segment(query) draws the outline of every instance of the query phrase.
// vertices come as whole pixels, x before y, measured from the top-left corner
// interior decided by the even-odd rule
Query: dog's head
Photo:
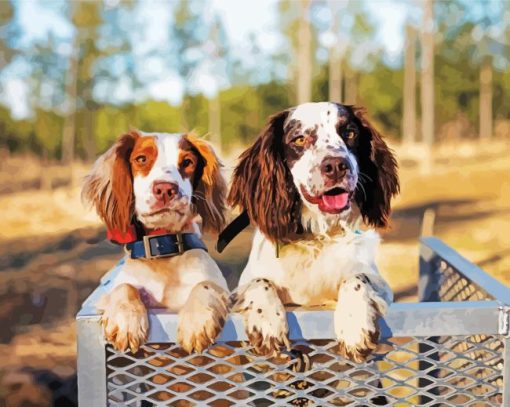
[[[82,193],[85,200],[93,203],[99,215],[106,224],[108,229],[126,232],[130,226],[134,216],[141,222],[146,229],[162,229],[172,232],[178,232],[189,226],[197,212],[201,216],[204,229],[219,231],[224,223],[226,185],[220,170],[221,164],[210,144],[189,134],[145,133],[138,131],[132,131],[121,136],[113,146],[97,160],[91,173],[87,176]]]
[[[234,173],[228,202],[246,209],[251,219],[269,239],[287,241],[302,227],[314,229],[326,230],[349,216],[353,205],[357,207],[366,223],[379,227],[386,226],[391,209],[390,200],[399,190],[396,160],[379,133],[366,119],[364,109],[332,103],[323,102],[303,104],[272,116],[252,147],[244,152]]]

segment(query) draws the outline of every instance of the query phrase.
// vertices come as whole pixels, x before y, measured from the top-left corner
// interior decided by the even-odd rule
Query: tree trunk
[[[408,144],[416,142],[416,69],[415,65],[416,51],[416,31],[413,27],[409,26],[406,29],[405,60],[404,71],[403,111],[402,132],[402,141]]]
[[[85,143],[85,148],[86,158],[88,162],[94,161],[96,154],[95,129],[95,113],[94,108],[90,107],[85,110],[85,135],[86,139],[84,145]]]
[[[345,89],[345,103],[349,105],[355,105],[357,102],[357,93],[358,89],[357,84],[357,74],[350,68],[346,70]]]
[[[339,15],[341,3],[334,0],[330,0],[331,17],[332,19],[331,30],[334,41],[329,50],[329,84],[328,95],[330,101],[341,103],[342,101],[342,58],[338,35],[339,27]]]
[[[210,97],[208,101],[208,127],[210,135],[210,140],[214,145],[219,154],[222,150],[221,133],[221,109],[219,96],[220,96],[218,91],[215,96]]]
[[[432,146],[434,142],[434,129],[435,125],[434,110],[434,38],[433,15],[433,0],[424,0],[423,5],[424,5],[423,30],[421,37],[422,54],[421,63],[422,67],[421,80],[422,130],[422,136],[424,143],[428,146]]]
[[[421,74],[421,105],[422,113],[421,117],[422,139],[424,143],[424,149],[422,153],[421,173],[429,175],[432,171],[432,147],[434,143],[435,119],[434,112],[434,43],[433,0],[424,0],[423,4],[424,8],[423,13],[423,28],[421,38],[422,55],[421,60],[422,71]]]
[[[299,9],[300,19],[298,33],[297,66],[297,76],[296,80],[297,88],[297,103],[299,104],[311,101],[312,79],[311,40],[311,31],[309,13],[310,0],[299,0]]]
[[[479,80],[480,84],[479,107],[480,124],[479,125],[479,135],[481,139],[487,139],[492,137],[493,121],[492,96],[492,58],[488,55],[483,61],[480,70],[480,75]]]
[[[70,59],[70,65],[67,73],[65,90],[67,102],[67,110],[64,122],[62,145],[62,162],[65,164],[70,164],[74,160],[75,148],[76,120],[76,112],[78,89],[79,48],[78,34],[77,33],[74,42],[74,47]]]

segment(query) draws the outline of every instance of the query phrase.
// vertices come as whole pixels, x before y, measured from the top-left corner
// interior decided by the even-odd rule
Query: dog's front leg
[[[104,334],[106,339],[112,344],[114,348],[120,351],[124,351],[129,347],[132,352],[136,352],[141,345],[146,341],[149,323],[146,308],[140,297],[138,290],[134,286],[124,283],[113,288],[111,292],[100,298],[97,305],[98,310],[102,311],[101,322],[104,328]]]
[[[251,344],[254,348],[255,352],[263,355],[267,355],[275,353],[283,346],[289,349],[290,345],[288,339],[288,328],[285,309],[283,304],[278,294],[278,290],[275,284],[269,280],[264,278],[257,278],[238,288],[232,297],[233,311],[238,312],[242,314],[247,335]]]
[[[218,285],[209,281],[205,281],[194,286],[186,302],[179,313],[179,320],[177,334],[177,338],[179,343],[186,352],[190,353],[193,351],[201,352],[210,345],[213,344],[216,338],[223,328],[228,312],[228,293]]]
[[[338,300],[334,315],[335,333],[339,342],[340,352],[347,358],[359,363],[363,362],[377,346],[379,338],[378,318],[384,315],[388,306],[391,302],[393,297],[391,290],[387,284],[377,272],[371,271],[353,275],[341,282],[338,295]]]

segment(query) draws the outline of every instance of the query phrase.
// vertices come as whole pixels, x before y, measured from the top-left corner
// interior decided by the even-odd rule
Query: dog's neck
[[[145,233],[148,235],[153,234],[166,234],[189,233],[194,233],[201,237],[201,228],[199,224],[200,219],[194,219],[189,221],[181,227],[177,228],[147,228],[144,226]]]
[[[345,216],[341,216],[333,214],[319,214],[311,210],[304,205],[303,204],[301,215],[301,223],[305,233],[315,236],[337,234],[346,229],[354,230],[359,228],[360,220],[359,210],[355,204],[352,208]]]

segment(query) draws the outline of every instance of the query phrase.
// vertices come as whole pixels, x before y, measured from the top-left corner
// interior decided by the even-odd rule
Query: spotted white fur
[[[318,232],[322,232],[324,223],[336,222],[340,219],[349,219],[351,208],[338,215],[331,216],[320,211],[317,205],[311,203],[302,196],[301,187],[304,187],[308,194],[315,195],[325,190],[324,179],[320,171],[320,166],[325,157],[332,155],[348,159],[351,167],[347,176],[339,186],[348,191],[354,191],[358,181],[358,165],[355,157],[349,150],[344,141],[337,132],[338,111],[339,107],[335,104],[327,102],[309,103],[300,105],[290,114],[286,121],[287,123],[291,120],[298,120],[302,126],[302,132],[315,129],[317,137],[314,145],[310,146],[290,169],[294,183],[302,198],[303,203],[307,210],[304,216],[303,223],[319,227]]]

